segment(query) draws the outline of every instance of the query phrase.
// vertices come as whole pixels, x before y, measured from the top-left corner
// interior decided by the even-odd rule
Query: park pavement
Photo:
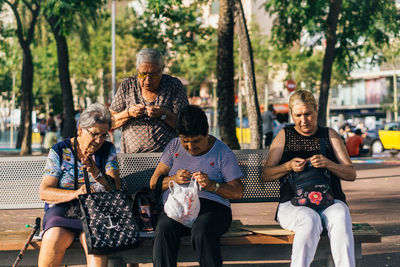
[[[347,196],[347,201],[349,205],[353,222],[361,222],[368,223],[377,229],[382,235],[382,243],[363,244],[362,250],[363,254],[362,267],[400,267],[400,159],[390,159],[372,160],[354,160],[354,164],[357,170],[357,180],[354,182],[342,182],[343,189]],[[239,219],[245,224],[269,224],[274,223],[274,216],[277,203],[241,203],[232,205],[234,219]],[[34,223],[36,216],[43,216],[43,210],[0,210],[0,231],[22,231],[27,223]],[[226,266],[274,266],[285,267],[291,265],[286,262],[276,262],[272,263],[266,262],[229,262]],[[324,263],[314,262],[311,267],[322,267]],[[196,266],[196,263],[179,266]],[[142,266],[152,266],[149,264],[143,264]]]

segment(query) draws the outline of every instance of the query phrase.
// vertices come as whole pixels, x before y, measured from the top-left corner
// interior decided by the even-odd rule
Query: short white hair
[[[141,49],[137,55],[136,64],[136,68],[139,68],[140,64],[143,63],[150,63],[155,64],[159,67],[160,71],[164,66],[164,62],[161,53],[154,49],[150,48],[143,48],[145,49]]]
[[[87,129],[92,127],[96,124],[107,124],[111,130],[112,122],[112,117],[110,111],[103,104],[99,103],[95,103],[93,104],[92,104],[81,113],[79,120],[79,126],[83,129]]]

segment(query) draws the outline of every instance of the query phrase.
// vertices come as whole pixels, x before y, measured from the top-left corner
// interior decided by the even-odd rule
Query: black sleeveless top
[[[326,138],[326,157],[338,164],[338,162],[329,139],[329,128],[325,127],[319,127],[316,133],[311,136],[304,136],[296,131],[293,125],[284,127],[285,135],[285,145],[283,154],[279,164],[280,165],[285,163],[296,157],[302,158],[304,159],[309,158],[316,154],[321,154],[320,147],[320,135]],[[279,202],[282,203],[290,200],[294,195],[294,194],[287,180],[287,175],[279,179],[280,185],[280,198]],[[331,186],[335,200],[338,199],[346,203],[346,198],[341,186],[340,178],[331,173]]]

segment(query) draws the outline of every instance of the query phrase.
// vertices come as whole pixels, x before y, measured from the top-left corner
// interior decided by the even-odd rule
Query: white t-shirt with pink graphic
[[[178,170],[185,169],[192,173],[200,171],[206,173],[210,180],[216,181],[222,184],[234,180],[243,176],[243,174],[237,162],[236,156],[228,146],[217,138],[213,146],[206,154],[198,156],[193,156],[182,147],[179,138],[174,138],[169,142],[162,155],[160,161],[170,167],[169,176],[175,175]],[[230,207],[230,201],[214,193],[204,190],[200,190],[199,197],[215,201]],[[164,203],[167,199],[170,192],[168,188],[163,194]]]

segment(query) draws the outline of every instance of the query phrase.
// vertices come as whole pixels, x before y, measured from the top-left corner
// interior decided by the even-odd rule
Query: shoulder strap
[[[77,141],[75,136],[74,145],[74,149],[71,151],[73,151],[74,159],[74,190],[77,190],[78,188],[78,166],[77,160],[78,162],[77,155]]]

